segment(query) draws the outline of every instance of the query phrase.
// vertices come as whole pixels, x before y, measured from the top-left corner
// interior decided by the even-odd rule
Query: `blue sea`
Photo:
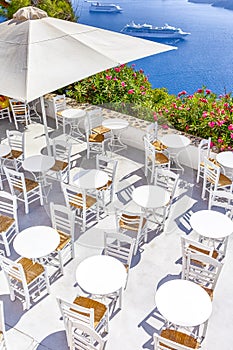
[[[120,5],[123,9],[123,13],[111,14],[89,13],[89,3],[82,0],[75,0],[74,6],[79,16],[79,23],[90,25],[119,32],[125,25],[133,20],[137,23],[149,23],[160,27],[166,23],[170,25],[182,28],[183,30],[192,33],[184,40],[168,40],[164,42],[178,47],[178,50],[156,55],[136,61],[136,69],[142,68],[154,88],[166,87],[170,93],[176,94],[184,89],[191,94],[204,85],[216,93],[220,94],[233,91],[233,11],[212,7],[211,5],[190,3],[184,0],[114,0],[113,2]]]

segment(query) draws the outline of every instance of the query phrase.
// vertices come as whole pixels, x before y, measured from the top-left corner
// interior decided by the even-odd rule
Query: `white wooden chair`
[[[0,109],[0,120],[8,118],[10,123],[12,122],[11,115],[10,116],[10,111],[9,107],[5,107],[7,108]]]
[[[229,191],[222,189],[218,189],[220,190],[212,191],[210,194],[209,198],[208,209],[212,209],[214,207],[223,208],[228,215],[232,220],[233,216],[233,193]]]
[[[110,129],[105,127],[102,125],[103,119],[102,108],[98,107],[97,108],[87,111],[87,121],[89,125],[89,129],[91,132],[89,133],[99,134],[103,135],[108,133],[111,131]]]
[[[7,340],[5,326],[4,309],[3,301],[0,301],[0,350],[9,350],[7,346]]]
[[[63,205],[55,204],[52,201],[50,204],[50,214],[52,223],[52,227],[58,231],[60,238],[60,242],[56,250],[52,255],[55,257],[58,255],[60,269],[62,274],[64,274],[64,270],[63,267],[67,262],[75,257],[74,242],[75,215],[75,213],[69,208]]]
[[[28,105],[26,103],[19,101],[15,99],[10,99],[9,102],[10,102],[10,106],[13,116],[16,129],[18,130],[18,123],[20,122],[25,123],[26,127],[31,123],[30,113]]]
[[[29,179],[25,178],[24,173],[20,172],[4,167],[4,171],[6,175],[9,184],[10,190],[12,195],[16,195],[17,199],[20,201],[24,202],[25,208],[25,213],[28,214],[29,212],[29,204],[37,200],[40,200],[40,204],[43,205],[43,196],[42,191],[41,184],[36,181]]]
[[[26,133],[15,130],[6,130],[6,132],[8,143],[11,149],[11,155],[7,158],[14,161],[15,163],[15,167],[18,171],[21,167],[22,161],[24,160],[25,156],[25,134]]]
[[[25,305],[24,305],[27,310],[31,307],[31,298],[32,298],[46,288],[49,294],[49,281],[46,269],[40,264],[29,259],[25,258],[20,258],[16,261],[13,261],[5,257],[0,256],[0,264],[8,283],[10,293],[10,297],[11,301],[14,301],[16,297],[20,299],[25,301]]]
[[[117,231],[120,233],[126,234],[128,232],[134,233],[135,235],[136,243],[135,241],[134,252],[132,253],[136,254],[138,249],[141,242],[146,242],[147,238],[147,221],[142,212],[134,213],[130,211],[127,210],[127,205],[126,208],[115,208],[115,212]]]
[[[176,350],[186,350],[197,349],[201,349],[201,346],[199,341],[191,335],[176,330],[170,329],[165,329],[161,331],[160,335],[159,335],[155,333],[153,337],[154,341],[154,350],[165,350],[169,349]]]
[[[162,168],[166,167],[166,168],[170,169],[170,162],[169,155],[166,151],[166,150],[161,151],[157,150],[155,146],[146,138],[148,137],[144,137],[144,141],[145,159],[145,176],[148,176],[148,171],[152,172],[151,173],[150,182],[152,182],[153,181],[155,176],[156,176],[156,172],[158,168]]]
[[[145,135],[149,142],[153,143],[153,142],[157,140],[158,130],[158,124],[159,123],[155,122],[147,126],[146,131],[146,135]]]
[[[203,287],[213,301],[213,293],[222,268],[223,264],[216,259],[206,254],[189,253],[187,258],[186,263],[184,261],[184,266],[182,266],[182,278],[196,283]]]
[[[90,122],[88,117],[87,117],[84,122],[84,125],[86,137],[87,155],[87,159],[89,159],[91,153],[95,154],[100,154],[104,155],[105,153],[105,140],[104,133],[97,133],[93,131],[92,131]]]
[[[55,163],[53,167],[47,172],[47,175],[52,177],[55,175],[58,180],[62,182],[63,181],[67,183],[69,183],[70,179],[71,157],[72,144],[66,141],[57,139],[53,139],[53,156],[55,159]]]
[[[64,300],[60,298],[56,298],[62,315],[65,328],[66,332],[67,340],[69,347],[71,347],[72,329],[73,323],[76,322],[83,324],[100,333],[103,331],[108,332],[108,321],[109,323],[108,308],[104,304],[93,299],[81,296],[77,296],[73,302],[69,302]]]
[[[97,154],[96,159],[96,167],[98,170],[102,170],[106,172],[108,175],[108,179],[109,177],[108,183],[104,186],[96,190],[99,192],[100,198],[100,202],[102,205],[104,207],[113,201],[114,196],[115,192],[115,183],[116,173],[118,162],[117,160],[101,155]]]
[[[221,167],[205,157],[204,162],[204,178],[202,190],[202,199],[205,199],[206,191],[211,192],[211,191],[215,191],[220,188],[230,189],[228,190],[232,191],[233,184],[232,180],[222,173],[221,172]]]
[[[129,272],[131,265],[132,258],[135,246],[136,240],[136,239],[130,237],[124,234],[122,234],[114,232],[105,232],[104,235],[104,255],[107,255],[113,257],[117,259],[123,263],[126,269],[127,273],[127,278],[125,286],[126,289],[128,278]]]
[[[66,101],[66,97],[63,93],[63,95],[57,95],[54,97],[53,98],[54,116],[55,116],[56,129],[58,129],[59,125],[59,124],[63,126],[63,118],[61,114],[61,112],[67,109]]]
[[[63,192],[66,204],[67,207],[72,209],[75,213],[77,219],[81,219],[82,223],[82,230],[85,231],[86,229],[87,221],[91,221],[93,219],[99,221],[99,205],[98,200],[94,197],[90,195],[88,195],[86,191],[75,186],[70,185],[63,183],[61,183],[61,185]]]
[[[18,227],[17,206],[17,200],[16,196],[15,196],[10,193],[4,191],[0,191],[0,244],[3,244],[7,256],[11,256],[10,247],[10,243],[12,242],[16,235],[19,231]]]
[[[89,326],[86,325],[79,322],[72,322],[71,337],[71,339],[69,343],[71,344],[71,350],[104,350],[106,345],[106,339],[104,339],[93,329]]]
[[[204,178],[204,160],[205,156],[208,160],[210,156],[210,149],[211,139],[210,137],[207,139],[202,139],[199,144],[198,147],[198,160],[197,171],[197,175],[196,182],[199,183],[199,181],[200,177]]]

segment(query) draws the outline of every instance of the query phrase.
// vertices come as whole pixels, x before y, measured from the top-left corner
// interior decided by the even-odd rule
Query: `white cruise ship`
[[[179,28],[177,28],[166,24],[162,27],[156,27],[150,24],[135,24],[134,22],[130,22],[132,23],[126,25],[121,31],[122,33],[134,36],[143,38],[147,38],[170,39],[180,39],[185,37],[191,34],[183,31]]]
[[[118,5],[107,3],[92,2],[90,5],[89,10],[90,12],[103,13],[118,13],[122,11],[122,8]]]

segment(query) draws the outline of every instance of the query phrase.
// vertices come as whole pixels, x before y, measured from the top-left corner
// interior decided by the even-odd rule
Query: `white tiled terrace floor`
[[[126,350],[153,349],[152,336],[154,332],[158,332],[163,325],[163,319],[157,312],[154,300],[155,291],[164,281],[175,278],[180,278],[181,266],[181,255],[180,236],[184,234],[190,234],[188,223],[184,220],[184,214],[207,208],[207,202],[201,200],[200,193],[201,187],[195,184],[195,172],[189,168],[185,168],[185,173],[181,177],[177,194],[177,201],[172,210],[171,217],[164,232],[158,235],[155,231],[150,234],[148,243],[142,245],[139,251],[133,259],[127,287],[123,295],[123,308],[111,317],[107,347],[108,350]],[[8,344],[8,350],[68,350],[63,323],[55,297],[61,297],[71,302],[80,291],[75,282],[75,268],[85,257],[97,254],[101,254],[103,246],[103,232],[109,230],[115,230],[115,220],[109,207],[109,216],[105,217],[96,225],[88,229],[84,234],[80,234],[79,228],[76,229],[76,239],[75,246],[76,258],[66,265],[64,276],[57,279],[51,286],[51,294],[45,296],[32,306],[30,310],[23,311],[22,303],[17,300],[11,303],[6,282],[2,272],[0,272],[0,298],[4,303]],[[210,318],[206,337],[201,348],[211,350],[232,350],[233,298],[233,284],[232,280],[233,272],[233,235],[229,241],[227,256],[215,291],[212,314]],[[115,200],[128,201],[133,188],[147,182],[144,176],[143,164],[144,158],[143,152],[129,147],[127,151],[117,156],[119,163],[117,175],[117,194]],[[47,203],[43,208],[36,202],[30,206],[30,213],[25,216],[23,205],[19,205],[19,219],[20,229],[35,225],[50,225]],[[28,155],[38,153],[43,145],[43,129],[41,125],[34,124],[27,130],[27,147]],[[65,203],[58,182],[55,181],[48,200],[58,203]],[[94,167],[94,160],[87,162],[82,152],[79,162],[79,167]],[[4,138],[6,125],[0,131],[1,138]],[[18,258],[12,246],[12,259]]]

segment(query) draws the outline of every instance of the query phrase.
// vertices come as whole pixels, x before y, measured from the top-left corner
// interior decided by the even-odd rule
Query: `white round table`
[[[20,256],[25,257],[31,259],[38,259],[44,257],[48,255],[54,251],[58,245],[60,241],[59,235],[57,231],[51,227],[47,226],[32,226],[18,233],[15,238],[13,242],[14,249]]]
[[[103,127],[109,128],[111,131],[111,137],[109,145],[109,148],[111,151],[118,152],[122,150],[127,148],[127,145],[122,142],[121,137],[121,132],[129,126],[129,122],[125,120],[118,118],[109,118],[111,119],[107,119],[102,122]]]
[[[83,135],[78,127],[80,119],[84,118],[86,116],[86,112],[83,110],[81,109],[69,108],[62,111],[61,114],[63,118],[63,132],[65,135],[65,127],[66,123],[70,124],[71,128],[71,133],[76,131],[77,134],[81,136],[83,136]]]
[[[183,135],[175,134],[168,134],[163,136],[160,140],[164,145],[168,147],[168,151],[171,157],[171,158],[177,166],[178,167],[171,167],[172,170],[180,170],[184,171],[184,169],[181,165],[179,161],[179,155],[183,150],[184,149],[189,146],[191,142],[189,138]]]
[[[146,209],[155,209],[161,207],[162,207],[168,203],[170,198],[170,193],[163,188],[159,186],[153,185],[144,185],[138,187],[133,190],[132,197],[133,201],[138,205]]]
[[[82,170],[75,174],[73,178],[73,184],[78,187],[85,190],[94,189],[96,189],[102,187],[107,184],[109,178],[107,173],[101,170],[93,169],[88,169],[86,170]]]
[[[11,149],[9,145],[4,144],[0,144],[0,157],[6,157],[4,156],[10,155],[11,151]]]
[[[233,175],[233,152],[231,151],[223,151],[225,152],[220,152],[216,157],[217,162],[225,168],[226,168],[226,174],[230,173],[229,174],[232,179]]]
[[[207,238],[217,239],[226,237],[230,235],[233,231],[233,221],[228,217],[224,214],[213,210],[201,210],[196,212],[191,216],[190,220],[190,224],[194,231],[196,231],[198,234]]]
[[[190,281],[178,279],[169,281],[160,286],[156,293],[155,298],[156,305],[159,311],[167,320],[176,325],[187,327],[192,327],[197,326],[202,324],[208,320],[211,314],[212,310],[212,303],[210,298],[206,291],[202,287],[195,283]]]
[[[112,257],[103,255],[96,255],[88,258],[82,261],[78,266],[76,270],[76,280],[80,287],[87,292],[91,294],[103,295],[107,295],[115,292],[121,289],[125,285],[127,274],[126,270],[123,264],[118,260]]]
[[[23,169],[32,172],[46,173],[50,168],[52,168],[55,163],[55,159],[51,156],[43,155],[32,155],[34,156],[27,157],[22,163]]]

